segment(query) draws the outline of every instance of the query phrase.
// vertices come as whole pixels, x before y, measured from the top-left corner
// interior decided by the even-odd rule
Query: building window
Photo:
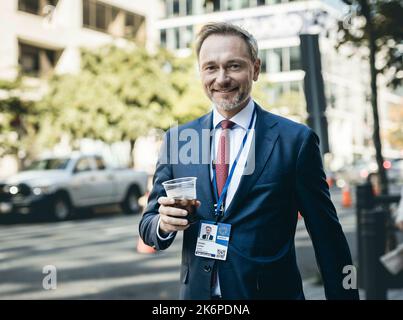
[[[300,51],[300,47],[298,46],[294,47],[290,47],[290,70],[300,70],[302,69]]]
[[[21,69],[22,73],[27,74],[35,75],[39,74],[39,56],[40,52],[39,48],[36,48],[28,45],[20,44],[19,47],[20,56],[19,57],[19,62]]]
[[[192,15],[193,13],[193,0],[186,0],[186,15]]]
[[[90,16],[90,2],[84,0],[83,3],[83,25],[85,26],[89,26],[91,25]]]
[[[180,0],[173,0],[173,16],[179,16],[180,14]]]
[[[180,31],[179,28],[175,28],[174,31],[175,36],[174,39],[175,39],[174,42],[174,48],[176,49],[180,49],[181,47],[180,35]]]
[[[40,11],[39,0],[19,0],[18,3],[18,10],[34,14],[40,14]]]
[[[105,31],[107,30],[106,19],[106,7],[105,5],[101,3],[97,3],[96,6],[96,23],[95,25],[97,29]]]
[[[193,14],[194,2],[196,0],[166,0],[165,2],[165,6],[166,16],[169,17],[174,17],[178,16],[191,15]]]
[[[185,31],[183,34],[183,39],[184,45],[186,48],[190,48],[192,44],[193,38],[193,27],[191,26],[186,26]]]
[[[22,73],[30,76],[41,77],[50,75],[54,69],[61,54],[61,50],[55,50],[33,46],[25,43],[19,42],[19,63]]]
[[[57,6],[58,0],[18,0],[18,10],[21,11],[37,15],[43,15],[42,11],[44,7],[48,5]]]
[[[294,47],[279,48],[269,49],[264,49],[259,51],[259,56],[262,62],[262,72],[274,73],[290,71],[301,70],[301,64],[300,49],[298,45]]]
[[[182,49],[191,48],[194,39],[193,26],[189,25],[187,26],[160,30],[160,36],[161,46],[162,46],[171,50],[177,50]]]
[[[124,37],[137,40],[142,41],[141,36],[139,31],[145,20],[143,16],[133,13],[93,0],[83,0],[83,26],[92,29],[110,34],[117,37]]]
[[[160,45],[165,48],[166,48],[167,44],[167,34],[165,29],[161,30],[160,31]]]
[[[125,31],[124,35],[125,37],[135,39],[137,35],[139,32],[140,27],[144,24],[145,18],[139,15],[126,12],[125,19]]]
[[[275,73],[279,72],[284,71],[283,64],[283,52],[282,48],[274,48],[276,49],[272,49],[268,50],[268,64],[267,62],[268,68],[268,72],[271,73]]]
[[[267,50],[259,50],[259,57],[261,61],[261,72],[263,73],[267,73]]]
[[[206,13],[220,11],[221,7],[220,6],[220,0],[205,0],[203,6]]]

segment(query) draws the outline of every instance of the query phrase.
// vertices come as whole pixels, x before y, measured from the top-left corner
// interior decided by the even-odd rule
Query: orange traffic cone
[[[348,208],[352,206],[352,200],[349,186],[347,185],[343,188],[342,195],[342,206],[346,208]]]
[[[151,254],[156,252],[156,249],[152,247],[145,244],[141,238],[140,236],[138,239],[137,248],[137,252],[147,254]]]
[[[330,188],[332,188],[334,183],[333,184],[333,179],[331,177],[327,177],[326,180],[329,187]]]

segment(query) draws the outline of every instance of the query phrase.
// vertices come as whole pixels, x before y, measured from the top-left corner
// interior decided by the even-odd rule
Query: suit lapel
[[[247,163],[256,163],[251,175],[242,175],[239,185],[231,202],[225,213],[225,215],[222,219],[223,222],[227,220],[230,215],[235,211],[238,205],[242,203],[247,195],[249,190],[261,174],[262,171],[271,154],[279,135],[276,119],[268,112],[264,111],[260,106],[255,103],[257,110],[257,116],[255,128],[254,143],[255,141],[255,153],[251,148],[248,157]]]

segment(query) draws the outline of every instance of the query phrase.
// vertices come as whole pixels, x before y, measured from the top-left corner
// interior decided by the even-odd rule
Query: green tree
[[[154,54],[150,54],[143,48],[122,49],[112,46],[107,46],[94,51],[84,50],[82,54],[81,69],[80,74],[57,76],[50,81],[50,88],[41,105],[52,118],[51,123],[57,133],[54,137],[59,137],[61,132],[68,132],[72,140],[78,140],[84,137],[98,139],[110,143],[117,141],[130,141],[132,150],[137,138],[148,133],[151,128],[166,129],[176,122],[182,123],[204,113],[209,105],[204,103],[202,92],[197,83],[195,71],[190,58],[186,59],[177,58],[166,51],[159,51]],[[48,140],[49,145],[58,141]]]
[[[374,124],[374,130],[373,137],[380,180],[382,194],[388,194],[388,183],[386,173],[383,165],[382,146],[380,135],[378,107],[377,80],[379,74],[382,73],[387,77],[390,85],[395,88],[402,84],[402,79],[401,72],[403,65],[403,51],[400,49],[403,44],[403,4],[401,0],[342,0],[346,3],[350,5],[351,10],[355,13],[352,20],[354,25],[354,21],[358,22],[356,27],[352,27],[343,21],[339,23],[340,46],[347,43],[359,47],[367,47],[369,50],[368,58],[370,67],[371,87],[371,103],[373,112]]]
[[[0,157],[7,155],[12,155],[18,158],[20,168],[25,158],[34,157],[36,152],[35,145],[35,137],[39,130],[40,126],[38,119],[41,117],[41,111],[36,107],[34,102],[28,99],[24,99],[24,93],[26,89],[23,85],[22,78],[18,77],[15,81],[0,81],[0,92],[1,96],[0,101]]]

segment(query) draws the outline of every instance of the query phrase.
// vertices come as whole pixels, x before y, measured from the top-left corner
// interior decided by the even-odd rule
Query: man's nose
[[[225,69],[221,68],[223,69],[220,69],[217,75],[216,82],[220,84],[224,84],[229,82],[230,80],[230,79]]]

